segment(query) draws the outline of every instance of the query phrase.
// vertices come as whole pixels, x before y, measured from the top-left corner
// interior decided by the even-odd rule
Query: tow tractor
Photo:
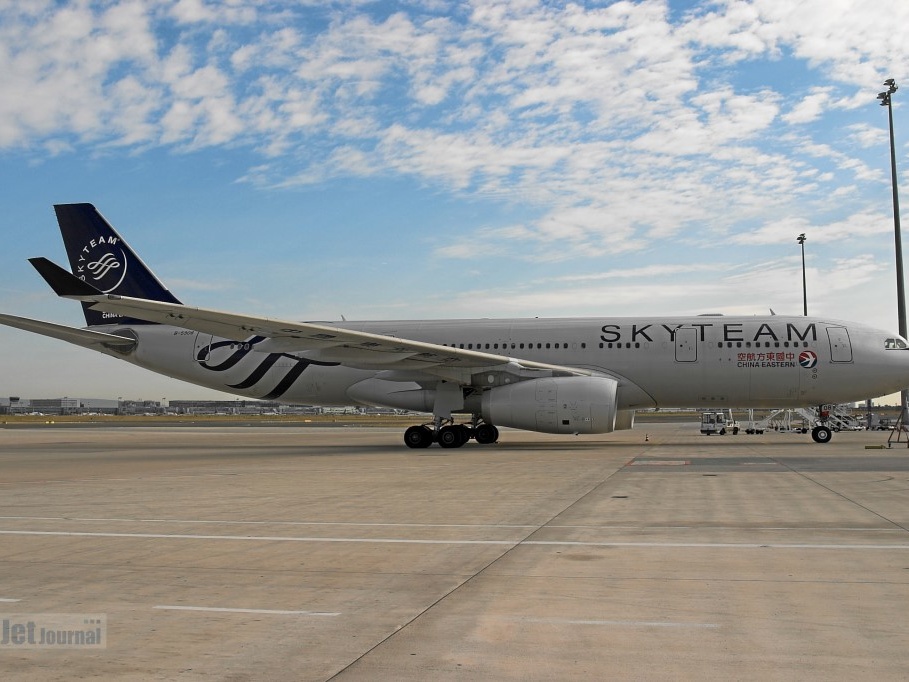
[[[701,415],[701,421],[700,432],[705,435],[710,435],[714,434],[725,435],[730,432],[734,435],[738,434],[739,430],[739,423],[733,418],[731,410],[726,411],[704,412]]]

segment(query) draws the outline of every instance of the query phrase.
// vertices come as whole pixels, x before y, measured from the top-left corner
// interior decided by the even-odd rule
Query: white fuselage
[[[345,322],[334,326],[588,370],[617,379],[619,410],[659,407],[785,407],[851,402],[899,391],[909,383],[909,350],[893,346],[894,334],[845,322],[817,318],[776,316],[760,317],[703,316],[664,318],[596,318]],[[318,405],[383,404],[382,396],[365,399],[357,386],[378,379],[416,387],[421,378],[404,373],[354,369],[333,364],[320,364],[318,351],[303,353],[258,352],[256,336],[238,342],[166,325],[135,325],[128,328],[138,337],[138,347],[124,358],[140,366],[199,385],[249,397]],[[124,326],[97,328],[122,334]]]

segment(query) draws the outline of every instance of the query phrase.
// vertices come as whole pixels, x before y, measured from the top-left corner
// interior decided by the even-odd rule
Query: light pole
[[[796,238],[801,247],[802,269],[803,291],[803,313],[807,318],[807,298],[806,279],[805,256],[804,244],[806,240],[806,235],[803,233]]]
[[[891,96],[898,88],[893,78],[889,78],[883,82],[887,89],[877,95],[881,106],[886,106],[888,110],[893,207],[895,244],[897,289],[898,322],[900,335],[905,339],[907,335],[907,329],[905,295],[903,272],[903,259],[901,239],[895,147]],[[909,389],[902,389],[901,394],[901,410],[900,417],[902,424],[906,425],[907,407],[909,403]]]

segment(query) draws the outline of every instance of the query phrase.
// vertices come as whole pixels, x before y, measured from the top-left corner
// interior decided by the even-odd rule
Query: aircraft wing
[[[256,349],[265,352],[302,352],[309,359],[362,369],[413,372],[424,372],[437,377],[470,384],[472,375],[484,372],[505,372],[520,379],[547,376],[591,376],[599,373],[582,369],[516,359],[511,357],[347,329],[326,324],[299,322],[237,314],[183,305],[102,293],[47,259],[35,258],[29,260],[59,296],[86,302],[93,309],[197,331],[232,340],[249,342],[250,337],[265,337],[255,343]]]

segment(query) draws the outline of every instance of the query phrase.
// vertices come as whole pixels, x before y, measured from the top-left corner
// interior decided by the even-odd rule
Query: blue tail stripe
[[[54,205],[55,211],[73,274],[102,292],[171,303],[181,303],[158,279],[91,203]],[[82,304],[87,325],[134,324],[151,324],[144,321],[89,309],[87,304]]]

